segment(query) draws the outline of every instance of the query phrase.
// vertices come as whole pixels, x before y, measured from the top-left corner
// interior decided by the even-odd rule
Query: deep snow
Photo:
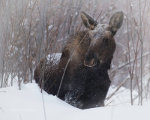
[[[70,105],[59,99],[55,96],[50,95],[45,92],[41,93],[40,88],[34,83],[22,84],[22,90],[18,90],[17,79],[16,77],[16,83],[14,80],[14,84],[13,87],[1,88],[0,91],[0,120],[136,120],[150,120],[150,115],[149,113],[150,109],[150,105],[147,101],[143,102],[145,103],[142,107],[137,105],[133,106],[130,105],[130,92],[129,90],[122,87],[115,94],[115,95],[108,100],[105,101],[105,107],[93,108],[85,110],[81,110]],[[48,55],[47,58],[48,61],[52,59],[56,61],[56,63],[59,61],[61,54],[58,53],[53,55]],[[108,98],[117,88],[113,86],[111,86],[108,93]],[[138,94],[134,91],[132,96],[136,97]],[[135,99],[134,104],[138,104],[138,99]],[[45,114],[46,118],[44,116]]]
[[[45,106],[46,119],[49,120],[132,120],[150,120],[150,115],[149,113],[150,109],[150,105],[147,103],[141,107],[142,106],[130,106],[129,92],[130,91],[122,87],[117,93],[119,94],[114,94],[116,95],[109,100],[111,101],[106,101],[106,104],[107,103],[111,102],[105,107],[94,108],[85,110],[81,110],[73,107],[62,101],[56,97],[48,94],[44,92],[42,94],[40,91],[39,87],[34,83],[30,83],[22,86],[22,90],[17,90],[19,89],[15,86],[13,87],[9,87],[0,89],[0,120],[45,120],[44,116],[44,112],[43,105]],[[109,96],[116,88],[111,87],[109,91]],[[43,102],[42,98],[43,100],[44,98],[44,104]]]

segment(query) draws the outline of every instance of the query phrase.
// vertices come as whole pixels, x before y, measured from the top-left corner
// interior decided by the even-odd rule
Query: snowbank
[[[117,93],[113,99],[113,97],[110,99],[116,102],[111,102],[108,106],[104,107],[94,108],[86,110],[81,110],[73,107],[62,101],[54,96],[48,94],[44,92],[41,95],[39,87],[34,83],[30,84],[27,84],[22,86],[22,90],[19,91],[16,87],[12,87],[4,88],[0,89],[0,120],[45,120],[44,115],[44,109],[42,108],[45,108],[46,119],[49,120],[128,120],[126,119],[131,120],[129,119],[136,120],[149,120],[150,118],[149,109],[150,111],[150,105],[146,104],[142,107],[138,106],[133,106],[132,108],[129,104],[125,106],[123,105],[125,104],[119,104],[119,102],[123,102],[124,99],[130,97],[128,96],[124,96],[127,95],[128,91],[123,88],[120,89],[125,92],[120,92],[117,96]],[[109,93],[110,95],[112,93],[115,88],[111,87]],[[117,105],[116,107],[117,101],[119,105]],[[44,103],[43,101],[44,98]]]

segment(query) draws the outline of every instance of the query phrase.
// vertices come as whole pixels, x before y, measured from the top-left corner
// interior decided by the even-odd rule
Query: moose
[[[45,61],[47,60],[41,60],[37,66],[34,72],[34,78],[36,82],[43,89],[48,93],[53,95],[57,95],[57,97],[70,104],[76,107],[81,109],[85,109],[97,107],[104,106],[104,101],[111,83],[109,78],[108,71],[110,68],[113,57],[116,47],[116,45],[114,37],[116,33],[121,26],[123,22],[123,12],[115,12],[112,16],[108,24],[100,24],[90,16],[84,12],[81,12],[81,18],[83,23],[87,30],[81,31],[75,34],[70,36],[67,42],[62,51],[62,54],[59,63],[52,66],[48,65]]]

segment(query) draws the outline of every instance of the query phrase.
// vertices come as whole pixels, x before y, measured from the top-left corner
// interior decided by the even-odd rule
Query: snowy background
[[[41,120],[47,119],[54,120],[78,120],[82,119],[91,120],[91,119],[98,120],[102,119],[107,120],[122,120],[126,119],[149,120],[150,116],[148,113],[150,106],[149,100],[150,98],[150,40],[149,42],[150,34],[150,0],[41,0],[0,0],[0,79],[0,120],[28,120],[32,119]],[[58,99],[54,96],[49,95],[44,92],[41,94],[39,87],[34,83],[33,74],[35,68],[41,59],[47,58],[56,62],[58,55],[54,53],[60,53],[67,40],[69,35],[85,29],[81,22],[80,13],[82,10],[89,14],[100,23],[108,23],[111,16],[117,11],[123,11],[125,15],[123,25],[116,35],[115,38],[117,46],[109,73],[112,84],[105,102],[106,106],[102,108],[97,108],[86,110],[80,110],[69,105]]]

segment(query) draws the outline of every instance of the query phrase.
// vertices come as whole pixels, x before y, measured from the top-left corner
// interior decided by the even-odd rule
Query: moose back
[[[81,18],[87,30],[78,32],[74,35],[70,36],[64,48],[63,48],[61,57],[59,63],[53,66],[49,66],[48,64],[44,64],[47,60],[42,60],[37,66],[35,70],[34,75],[35,80],[39,85],[43,89],[50,94],[57,95],[57,97],[78,108],[83,109],[91,108],[100,106],[104,106],[104,102],[111,82],[108,75],[108,71],[110,68],[111,63],[116,46],[114,36],[123,23],[123,12],[116,12],[110,19],[109,24],[100,24],[96,21],[90,16],[84,12],[81,13]]]

